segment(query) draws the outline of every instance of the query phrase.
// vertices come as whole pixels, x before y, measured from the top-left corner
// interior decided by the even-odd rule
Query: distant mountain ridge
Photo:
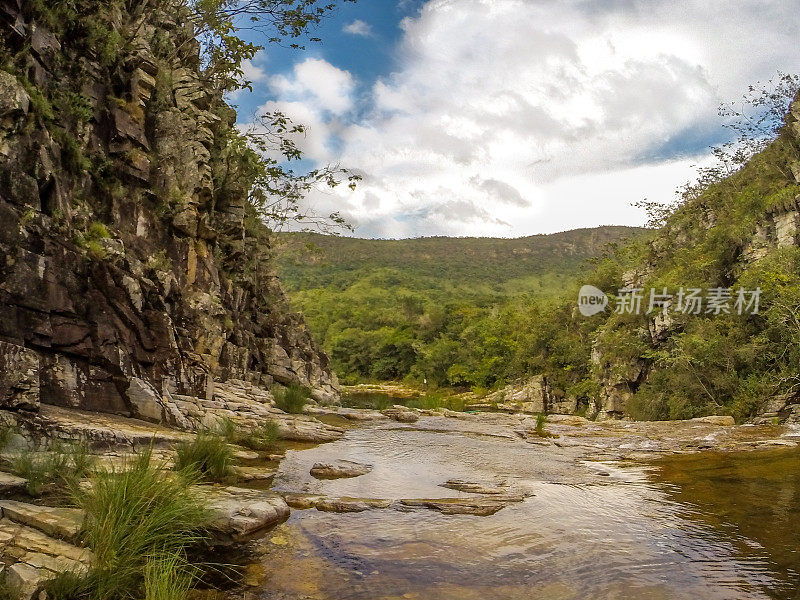
[[[601,255],[607,245],[642,234],[646,229],[621,226],[602,226],[519,238],[431,237],[396,240],[370,239],[331,236],[313,233],[288,233],[276,235],[277,259],[283,283],[290,291],[351,283],[363,267],[395,269],[406,273],[411,272],[421,277],[492,286],[504,285],[511,281],[534,277],[555,280],[573,278],[588,259]]]

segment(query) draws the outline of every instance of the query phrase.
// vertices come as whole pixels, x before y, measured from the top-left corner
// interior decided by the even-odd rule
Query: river
[[[511,417],[488,415],[470,420],[428,416],[411,425],[377,421],[349,429],[342,441],[286,453],[272,488],[279,492],[351,499],[382,499],[392,507],[349,513],[295,510],[288,522],[271,533],[264,545],[264,555],[249,569],[248,582],[263,599],[363,600],[578,599],[594,598],[691,599],[799,598],[800,548],[800,450],[790,447],[743,452],[655,453],[620,459],[619,448],[632,443],[607,428],[581,439],[564,427],[554,440],[522,437]],[[464,499],[476,495],[442,487],[442,483],[455,479],[507,490],[520,497],[492,515],[446,514],[417,506],[398,505],[400,499]],[[343,460],[372,465],[372,472],[351,479],[318,480],[308,473],[313,463]],[[702,439],[721,435],[698,424],[692,434]],[[644,448],[660,443],[650,432],[640,441]]]

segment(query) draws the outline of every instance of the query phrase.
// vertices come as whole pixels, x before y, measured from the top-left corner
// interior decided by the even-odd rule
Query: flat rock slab
[[[61,437],[85,439],[94,445],[103,447],[126,446],[133,448],[151,445],[169,445],[192,439],[194,435],[171,429],[145,421],[116,415],[70,409],[46,405],[42,405],[35,424],[54,437]]]
[[[27,484],[27,480],[5,472],[0,472],[0,494],[7,494],[19,492],[24,489]]]
[[[310,494],[288,493],[283,495],[287,503],[293,508],[300,510],[315,509],[325,512],[347,513],[360,512],[376,509],[390,509],[405,512],[416,509],[424,509],[435,510],[444,514],[452,515],[459,514],[481,516],[491,516],[511,504],[523,501],[526,496],[522,494],[507,494],[488,497],[474,497],[431,499],[410,499],[394,500],[370,498],[335,497]]]
[[[272,480],[277,472],[276,468],[253,466],[234,466],[233,468],[238,479],[243,482],[268,481]]]
[[[442,487],[468,493],[487,495],[499,495],[507,493],[508,489],[503,486],[488,486],[478,483],[470,482],[462,480],[452,479],[440,485]]]
[[[310,470],[310,474],[317,479],[329,479],[352,478],[367,474],[372,471],[373,466],[345,460],[341,460],[333,463],[315,463]]]
[[[254,537],[264,530],[288,519],[290,512],[289,507],[282,497],[270,491],[221,486],[200,486],[199,491],[205,498],[207,508],[211,513],[210,529],[218,543],[245,541]]]
[[[32,597],[44,583],[53,579],[58,573],[65,572],[83,573],[88,569],[94,559],[90,551],[51,537],[36,529],[15,522],[3,517],[0,521],[0,560],[6,565],[5,572],[6,584],[18,591],[18,597],[26,600]]]
[[[285,415],[281,417],[273,419],[277,424],[280,436],[285,440],[302,442],[319,443],[324,443],[339,440],[344,436],[345,430],[341,428],[325,424],[313,418],[296,416]]]
[[[402,507],[413,508],[424,508],[434,510],[449,515],[460,515],[491,516],[514,502],[519,502],[523,500],[522,496],[516,497],[494,498],[455,498],[433,499],[406,499],[398,501]]]
[[[49,536],[73,542],[78,540],[83,525],[84,515],[82,510],[74,508],[60,508],[36,505],[10,500],[0,501],[0,515],[4,518],[12,521],[38,530]]]
[[[392,500],[362,498],[340,497],[334,497],[305,494],[285,494],[285,500],[291,507],[300,510],[305,510],[314,508],[323,512],[348,513],[361,512],[374,509],[382,509],[391,508],[393,504]]]

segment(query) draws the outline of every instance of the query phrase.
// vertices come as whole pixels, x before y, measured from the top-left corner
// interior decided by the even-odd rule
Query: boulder
[[[217,543],[241,542],[254,537],[261,532],[288,519],[291,510],[282,497],[270,491],[221,486],[209,487],[203,486],[200,493],[206,498],[206,507],[211,513],[210,530]]]
[[[30,106],[30,97],[22,86],[14,76],[4,71],[0,71],[0,117],[12,116],[13,117],[27,114]]]

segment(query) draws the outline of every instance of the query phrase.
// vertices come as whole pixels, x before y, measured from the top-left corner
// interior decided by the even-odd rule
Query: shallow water
[[[491,424],[455,422],[451,419],[425,418],[414,426],[380,425],[350,430],[343,440],[311,449],[288,452],[274,483],[275,490],[342,496],[391,499],[456,497],[463,494],[439,486],[452,477],[496,486],[503,483],[534,495],[491,516],[444,515],[428,510],[375,510],[352,514],[294,511],[289,522],[273,534],[268,555],[252,571],[262,598],[340,600],[412,598],[429,599],[629,598],[668,599],[798,598],[800,487],[800,451],[790,450],[730,455],[704,454],[666,458],[649,465],[588,462],[576,449],[534,446]],[[352,479],[318,481],[307,473],[313,462],[340,458],[373,464],[372,473]]]

